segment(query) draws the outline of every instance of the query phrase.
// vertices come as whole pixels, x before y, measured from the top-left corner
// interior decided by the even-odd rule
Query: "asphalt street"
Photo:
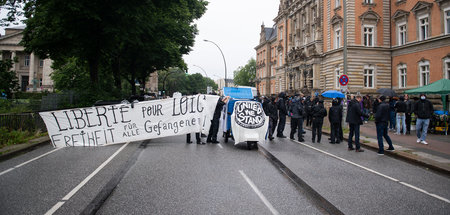
[[[100,147],[80,147],[55,149],[48,145],[0,163],[0,214],[80,214],[92,212],[92,208],[99,214],[326,214],[325,210],[308,191],[294,183],[275,166],[259,150],[247,150],[245,145],[234,146],[232,140],[228,143],[199,145],[195,144],[186,144],[184,135],[138,142]],[[450,210],[450,178],[415,165],[386,156],[379,156],[376,152],[367,150],[361,154],[346,150],[346,144],[333,145],[326,143],[327,136],[322,137],[322,143],[311,143],[309,130],[304,144],[286,138],[260,144],[268,151],[324,198],[345,214],[448,214]]]

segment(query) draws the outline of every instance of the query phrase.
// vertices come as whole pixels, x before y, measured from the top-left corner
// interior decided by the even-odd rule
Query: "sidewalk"
[[[415,131],[411,131],[411,135],[395,135],[393,131],[388,133],[394,145],[395,151],[393,152],[385,151],[386,155],[394,156],[400,159],[415,163],[445,174],[450,176],[450,135],[432,134],[428,134],[426,140],[428,145],[421,144],[416,142],[417,138]],[[374,122],[369,122],[360,126],[360,141],[361,145],[374,150],[378,150],[378,145],[376,133],[376,127]],[[348,138],[348,134],[344,134],[345,144]],[[387,147],[387,142],[383,139],[385,150]],[[324,133],[329,135],[329,132],[324,129]]]

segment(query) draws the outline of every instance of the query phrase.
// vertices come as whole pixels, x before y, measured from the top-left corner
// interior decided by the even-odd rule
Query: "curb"
[[[26,143],[11,146],[7,147],[10,149],[6,149],[1,155],[0,153],[0,161],[2,161],[10,159],[20,154],[31,151],[40,146],[42,146],[50,143],[50,139],[47,135],[43,137],[37,138],[29,141]]]
[[[414,154],[399,150],[395,149],[397,150],[392,152],[390,151],[385,151],[385,155],[387,155],[410,163],[419,165],[423,167],[428,168],[445,175],[450,177],[450,165],[446,165],[435,161],[431,159],[425,158]],[[374,151],[378,151],[378,142],[373,143],[375,142],[369,139],[374,139],[372,138],[368,139],[360,136],[360,144],[366,148]],[[330,135],[330,133],[326,131],[322,131],[322,134]],[[348,134],[347,137],[344,133],[344,140],[348,141]],[[369,141],[369,143],[364,143],[364,141]]]

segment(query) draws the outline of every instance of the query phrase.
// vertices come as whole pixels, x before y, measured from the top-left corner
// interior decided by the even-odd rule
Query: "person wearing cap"
[[[321,141],[322,130],[323,122],[323,118],[327,116],[327,112],[323,105],[324,101],[323,100],[319,100],[317,104],[317,105],[314,106],[312,112],[313,119],[312,134],[312,142],[315,143],[316,137],[317,134],[317,143],[320,143]]]
[[[414,112],[417,118],[416,121],[416,132],[418,139],[417,138],[417,143],[421,143],[425,145],[429,144],[426,141],[427,131],[430,121],[430,119],[434,111],[432,103],[428,100],[426,98],[425,94],[421,94],[420,96],[420,100],[414,104]]]
[[[390,119],[389,110],[389,104],[385,102],[385,96],[380,96],[378,99],[379,104],[377,105],[377,109],[375,115],[375,120],[377,135],[378,145],[379,147],[378,154],[383,156],[384,152],[383,137],[384,137],[389,146],[388,151],[394,151],[394,148],[391,140],[389,136],[388,135],[388,123]]]
[[[360,144],[359,140],[360,134],[360,125],[363,125],[361,116],[366,116],[361,110],[360,103],[362,99],[361,95],[357,95],[351,100],[350,101],[348,106],[347,113],[346,122],[350,124],[349,125],[350,129],[348,139],[348,150],[354,150],[357,152],[364,152],[364,150],[360,149]],[[353,147],[353,136],[355,136],[355,143],[356,151]]]

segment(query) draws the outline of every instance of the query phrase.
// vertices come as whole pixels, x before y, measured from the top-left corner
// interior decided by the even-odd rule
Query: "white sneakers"
[[[421,141],[422,144],[427,145],[429,144],[425,141]]]
[[[418,138],[416,142],[419,143],[422,141],[419,139]]]

